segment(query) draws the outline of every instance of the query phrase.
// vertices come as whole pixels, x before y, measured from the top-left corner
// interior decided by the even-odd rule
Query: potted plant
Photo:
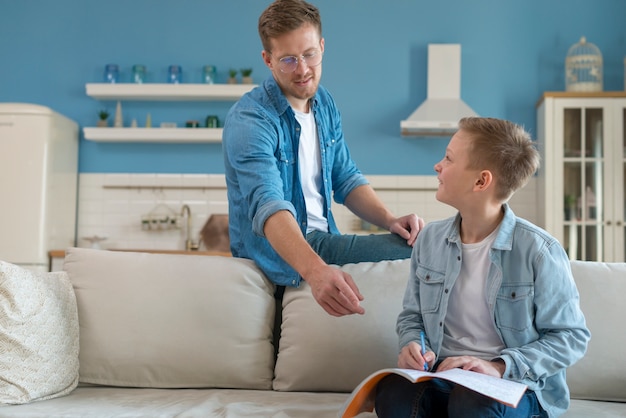
[[[228,72],[229,73],[228,84],[237,84],[237,80],[236,75],[237,75],[237,71],[238,70],[230,68]]]
[[[253,80],[251,76],[252,70],[252,68],[244,68],[240,70],[242,77],[242,83],[245,84],[252,84],[253,82]]]
[[[97,113],[99,118],[97,122],[97,126],[100,127],[107,127],[108,125],[108,118],[110,114],[107,110],[101,110]]]

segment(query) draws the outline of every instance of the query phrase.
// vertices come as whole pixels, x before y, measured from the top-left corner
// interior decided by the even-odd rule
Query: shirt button
[[[446,295],[449,291],[449,289],[446,288],[445,291]]]
[[[459,256],[457,256],[457,260],[460,261],[461,259],[461,257]]]
[[[296,280],[294,280],[296,279],[292,280],[292,285],[294,285],[295,287],[296,283]]]

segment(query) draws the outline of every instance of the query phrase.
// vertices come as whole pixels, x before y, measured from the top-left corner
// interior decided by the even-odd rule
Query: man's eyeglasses
[[[320,65],[323,55],[321,51],[315,51],[299,56],[301,57],[291,56],[287,56],[280,59],[279,58],[278,65],[279,68],[282,73],[290,73],[295,71],[300,61],[304,62],[308,67],[314,67]]]

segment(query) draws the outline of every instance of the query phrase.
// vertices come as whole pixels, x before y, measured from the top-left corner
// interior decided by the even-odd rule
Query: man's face
[[[316,93],[322,73],[322,62],[315,66],[309,66],[306,61],[306,57],[314,57],[311,61],[321,58],[324,50],[324,40],[320,36],[316,28],[308,23],[299,28],[271,40],[272,48],[271,53],[264,50],[262,54],[264,60],[287,99],[295,110],[308,111],[308,101]],[[289,72],[279,60],[286,61],[285,57],[294,57],[298,60],[293,72]]]

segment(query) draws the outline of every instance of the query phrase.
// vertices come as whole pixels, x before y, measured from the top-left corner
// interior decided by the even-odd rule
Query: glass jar
[[[119,81],[119,69],[118,65],[114,64],[108,64],[105,66],[104,77],[104,82],[107,83],[118,83]]]
[[[139,84],[145,83],[146,81],[146,66],[137,64],[132,66],[132,78],[131,82]]]
[[[175,84],[182,83],[182,67],[178,65],[170,65],[168,71],[168,83],[170,83]]]
[[[206,127],[209,128],[218,128],[219,126],[219,120],[217,116],[213,115],[209,115],[206,119]]]
[[[216,81],[216,67],[212,65],[207,65],[203,67],[203,83],[208,84],[214,84]]]

